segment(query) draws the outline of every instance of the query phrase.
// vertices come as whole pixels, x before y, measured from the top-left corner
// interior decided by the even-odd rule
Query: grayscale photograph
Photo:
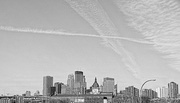
[[[180,78],[180,0],[0,0],[0,103],[180,103],[180,94],[179,90]]]

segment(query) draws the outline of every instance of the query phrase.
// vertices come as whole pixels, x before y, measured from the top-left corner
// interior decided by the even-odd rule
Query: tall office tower
[[[105,79],[104,77],[103,86],[103,92],[112,92],[113,94],[114,88],[114,78],[112,78],[106,77]]]
[[[171,82],[169,83],[168,84],[168,96],[171,98],[177,98],[178,92],[178,84],[174,83],[176,82]]]
[[[149,90],[153,93],[151,93],[151,97],[149,98],[157,98],[157,92],[151,89]]]
[[[53,86],[53,77],[49,76],[44,76],[43,79],[43,95],[46,96],[50,96],[50,89],[52,88],[49,88]]]
[[[138,89],[133,86],[130,86],[125,88],[127,95],[138,97],[139,97],[139,89]]]
[[[168,96],[168,88],[166,87],[162,87],[161,94],[161,95],[163,98],[167,98]]]
[[[83,76],[83,80],[81,92],[83,94],[85,94],[86,89],[87,85],[85,76]]]
[[[162,95],[161,92],[162,94],[161,90],[163,90],[159,87],[156,89],[157,95],[160,99],[162,96]]]
[[[68,75],[67,84],[68,89],[69,87],[69,93],[72,94],[74,93],[74,76],[75,75],[72,74]]]
[[[168,96],[168,88],[164,87],[158,87],[156,90],[157,94],[159,98],[167,98]]]
[[[75,71],[75,82],[81,82],[82,84],[83,80],[83,72],[81,71]]]
[[[67,89],[67,86],[64,84],[62,84],[61,89],[61,94],[68,94],[67,91],[68,93]]]
[[[61,94],[61,89],[62,83],[56,82],[55,84],[54,82],[55,91],[55,95],[60,94]]]
[[[86,85],[85,76],[83,76],[83,72],[81,71],[75,71],[75,81],[74,86],[76,95],[77,94],[85,94],[86,89]]]

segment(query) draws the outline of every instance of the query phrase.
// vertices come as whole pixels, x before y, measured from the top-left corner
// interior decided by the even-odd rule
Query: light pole
[[[148,80],[143,83],[140,90],[140,103],[142,102],[141,98],[142,94],[142,90],[144,85],[148,82],[152,81],[156,81],[156,79],[150,79],[152,80]]]

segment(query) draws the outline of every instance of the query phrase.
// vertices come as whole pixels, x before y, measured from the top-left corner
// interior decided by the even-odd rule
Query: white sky
[[[0,76],[0,93],[20,94],[25,93],[26,90],[30,90],[33,94],[37,90],[42,91],[42,80],[44,75],[50,75],[54,77],[54,81],[62,82],[66,83],[68,74],[72,74],[77,70],[82,70],[88,83],[88,87],[92,85],[96,76],[100,85],[104,77],[113,77],[118,85],[119,90],[124,89],[124,87],[133,85],[138,88],[139,88],[144,81],[150,79],[156,79],[156,82],[149,83],[144,87],[154,89],[160,86],[166,86],[169,82],[173,81],[179,84],[180,53],[179,21],[180,15],[179,2],[176,0],[167,1],[169,0],[140,0],[138,1],[124,0],[44,0],[1,0],[0,3]],[[104,36],[108,36],[118,37],[118,39],[106,38]]]

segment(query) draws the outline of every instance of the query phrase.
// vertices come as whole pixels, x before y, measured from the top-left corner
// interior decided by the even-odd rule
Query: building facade
[[[151,89],[143,89],[142,92],[142,97],[148,97],[152,99],[155,98],[157,98],[157,92]]]
[[[161,90],[162,90],[159,86],[157,89],[156,87],[157,97],[161,98],[162,97]]]
[[[83,80],[83,72],[81,71],[75,71],[75,82],[77,83],[81,82],[82,84]]]
[[[139,89],[138,89],[133,86],[130,86],[125,88],[127,95],[138,97],[139,97]]]
[[[54,82],[55,91],[55,95],[60,94],[61,94],[61,89],[62,83],[56,82],[55,84]]]
[[[159,87],[156,89],[157,95],[159,98],[167,98],[168,96],[168,88],[166,87]]]
[[[74,93],[74,76],[75,75],[72,74],[68,75],[67,84],[67,85],[69,89],[69,93],[72,94]]]
[[[77,94],[85,94],[86,88],[86,81],[85,76],[84,76],[82,71],[75,71],[75,76],[74,89],[74,93]]]
[[[168,88],[166,87],[162,87],[161,94],[162,99],[163,98],[167,98],[168,96]]]
[[[114,78],[112,78],[106,77],[105,79],[104,77],[103,84],[103,92],[112,92],[113,94],[114,90]]]
[[[51,88],[50,86],[50,96],[51,96],[55,95],[56,87],[52,86]]]
[[[178,84],[174,83],[176,82],[171,82],[169,83],[168,84],[168,97],[171,98],[177,98],[178,92]]]
[[[53,77],[49,76],[44,76],[43,79],[43,95],[46,96],[50,96],[50,87],[54,86],[53,85]]]
[[[97,82],[97,78],[95,78],[95,80],[92,86],[91,87],[91,94],[100,94],[100,90],[99,85]]]

